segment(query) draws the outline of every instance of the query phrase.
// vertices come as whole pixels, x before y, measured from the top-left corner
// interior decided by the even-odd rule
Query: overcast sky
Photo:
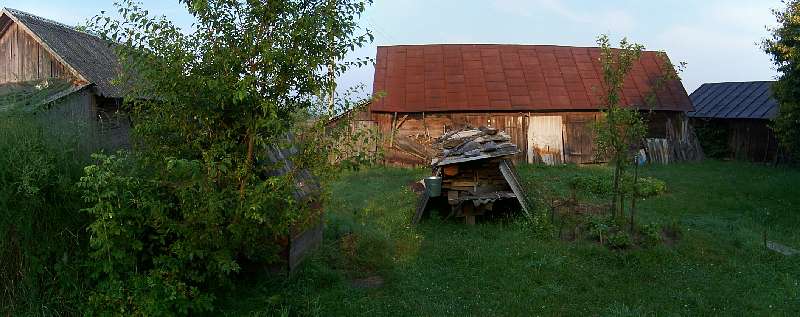
[[[780,0],[610,0],[600,1],[578,0],[376,0],[362,20],[363,27],[371,29],[376,37],[372,45],[354,52],[353,56],[374,56],[376,45],[455,43],[550,44],[592,47],[598,34],[606,33],[617,39],[625,36],[651,50],[665,50],[674,62],[682,61],[688,64],[682,76],[684,85],[689,93],[706,82],[772,80],[776,74],[770,60],[759,48],[758,44],[768,33],[765,28],[775,23],[769,9],[781,7]],[[21,10],[72,25],[83,22],[103,10],[113,10],[113,0],[0,0],[0,5]],[[187,29],[193,21],[186,11],[174,0],[143,0],[144,6],[154,13],[165,15]],[[364,82],[371,89],[373,69],[369,67],[346,73],[340,80],[340,88]]]

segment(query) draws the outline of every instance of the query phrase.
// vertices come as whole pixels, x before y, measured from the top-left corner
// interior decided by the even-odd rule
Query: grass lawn
[[[431,218],[415,228],[408,224],[416,201],[407,184],[424,176],[427,171],[381,168],[350,174],[333,186],[335,201],[330,204],[324,246],[289,277],[265,277],[242,282],[221,304],[229,315],[398,315],[421,316],[446,315],[591,315],[614,316],[666,315],[794,315],[800,313],[800,256],[787,257],[762,249],[763,226],[769,225],[769,238],[800,250],[800,169],[780,169],[735,162],[708,162],[644,168],[642,174],[666,181],[667,193],[639,202],[640,223],[679,223],[683,233],[675,244],[615,251],[590,241],[538,240],[520,219],[479,224],[473,227]],[[605,167],[552,167],[520,166],[520,173],[531,192],[546,192],[567,196],[567,180],[574,175],[609,173]]]

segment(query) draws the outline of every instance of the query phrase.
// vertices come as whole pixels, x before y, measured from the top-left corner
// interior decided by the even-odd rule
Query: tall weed
[[[84,205],[75,185],[89,159],[88,149],[81,145],[81,140],[91,139],[89,127],[71,122],[53,122],[44,116],[0,114],[0,260],[0,315],[58,315],[75,313],[84,287],[80,264],[84,261],[87,216],[78,212]]]

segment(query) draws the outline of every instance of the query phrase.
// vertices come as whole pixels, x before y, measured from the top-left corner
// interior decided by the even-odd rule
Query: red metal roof
[[[405,45],[403,46],[378,46],[373,93],[385,92],[385,97],[372,102],[371,111],[388,112],[485,111],[541,111],[599,109],[603,107],[602,77],[599,48],[591,48],[533,45]],[[655,82],[662,74],[663,59],[655,52],[647,51],[635,65],[625,81],[623,92],[623,104],[644,107],[644,98],[649,95]],[[666,82],[655,94],[657,100],[653,110],[689,111],[693,109],[689,96],[679,80]]]

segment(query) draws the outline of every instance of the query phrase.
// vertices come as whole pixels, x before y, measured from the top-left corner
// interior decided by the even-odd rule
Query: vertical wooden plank
[[[29,42],[28,40],[30,52],[30,60],[28,64],[31,74],[29,75],[31,80],[40,79],[42,78],[39,75],[39,47],[38,43],[34,40],[28,36]]]
[[[25,69],[27,58],[27,49],[26,36],[24,32],[18,28],[16,37],[17,41],[16,46],[18,54],[18,80],[23,81],[27,80]]]
[[[38,71],[39,71],[38,78],[51,78],[51,64],[50,66],[51,61],[49,53],[39,45],[36,46],[39,52]]]
[[[9,70],[10,54],[8,42],[8,37],[9,33],[7,29],[7,31],[0,35],[0,83],[4,83],[8,82],[7,78],[8,70]]]
[[[10,39],[11,43],[11,64],[9,68],[10,72],[10,76],[9,81],[15,82],[20,80],[20,67],[18,37],[18,28],[16,24],[12,26],[12,38]]]

